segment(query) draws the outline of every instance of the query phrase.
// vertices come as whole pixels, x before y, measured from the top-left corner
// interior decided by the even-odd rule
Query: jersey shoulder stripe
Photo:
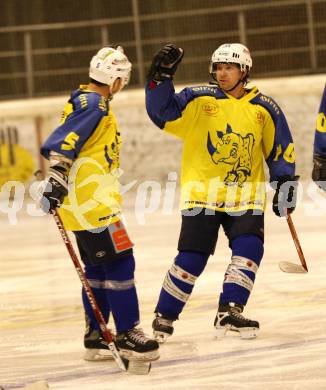
[[[98,109],[106,114],[108,113],[108,101],[102,96],[94,92],[84,92],[80,90],[76,90],[72,95],[69,101],[73,106],[74,111],[78,111],[91,110]]]
[[[181,92],[176,93],[173,85],[171,81],[165,81],[151,89],[148,83],[146,85],[146,107],[148,115],[157,126],[162,129],[165,127],[166,122],[171,122],[177,120],[183,115],[183,112],[195,99],[209,96],[216,99],[229,99],[217,86],[197,86],[184,88]]]
[[[250,100],[250,103],[262,106],[264,108],[268,111],[276,127],[276,124],[280,116],[283,114],[281,109],[275,101],[270,97],[261,93],[257,94],[254,98]]]
[[[176,94],[176,96],[178,99],[179,107],[180,111],[183,111],[190,102],[197,98],[209,96],[213,97],[217,99],[228,99],[228,98],[218,87],[214,86],[195,86],[193,87],[188,87],[182,90],[180,93]]]

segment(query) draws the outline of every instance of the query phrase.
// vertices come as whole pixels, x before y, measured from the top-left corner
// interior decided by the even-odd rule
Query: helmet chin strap
[[[234,90],[239,84],[243,82],[243,79],[239,79],[237,83],[231,88],[227,90],[225,89],[226,92],[230,92]]]

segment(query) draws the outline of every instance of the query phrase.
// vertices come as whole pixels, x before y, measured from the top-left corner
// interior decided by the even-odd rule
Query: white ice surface
[[[215,255],[211,258],[202,276],[198,279],[192,295],[180,319],[175,325],[175,333],[161,349],[161,359],[154,363],[149,376],[136,376],[119,372],[114,362],[86,362],[82,360],[84,323],[80,295],[80,282],[51,217],[30,217],[20,213],[17,226],[11,226],[3,216],[0,222],[0,254],[1,258],[0,277],[0,384],[6,389],[20,388],[32,382],[46,380],[52,390],[156,389],[286,390],[326,389],[326,276],[325,265],[326,217],[309,217],[301,204],[293,217],[309,269],[309,274],[283,274],[278,267],[279,260],[299,261],[285,221],[267,212],[265,221],[266,231],[265,256],[257,276],[256,283],[245,313],[250,318],[259,320],[261,327],[259,337],[254,340],[241,340],[231,334],[221,341],[215,341],[213,325],[218,295],[230,254],[225,237],[221,230]],[[160,212],[147,216],[147,223],[143,226],[138,225],[133,213],[130,209],[126,214],[129,232],[135,245],[137,287],[141,308],[142,325],[149,334],[155,305],[164,276],[175,255],[180,223],[179,213],[164,217]]]

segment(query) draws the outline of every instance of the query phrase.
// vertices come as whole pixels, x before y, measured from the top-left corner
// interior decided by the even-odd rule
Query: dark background
[[[6,99],[53,95],[67,93],[88,79],[88,67],[91,56],[103,46],[109,43],[119,43],[124,46],[126,53],[133,64],[131,87],[143,87],[145,76],[153,55],[163,44],[171,42],[185,48],[185,57],[175,79],[176,83],[200,83],[208,81],[208,66],[212,52],[221,44],[227,42],[242,42],[250,48],[254,63],[251,76],[255,78],[324,73],[326,69],[326,0],[289,0],[275,1],[239,0],[89,0],[68,1],[28,0],[0,0],[0,99]]]

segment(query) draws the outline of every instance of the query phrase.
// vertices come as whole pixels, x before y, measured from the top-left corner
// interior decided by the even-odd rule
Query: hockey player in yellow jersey
[[[256,274],[263,256],[265,193],[264,159],[268,165],[271,185],[276,190],[273,200],[273,212],[280,217],[294,210],[296,202],[297,177],[295,173],[295,158],[292,137],[282,110],[273,99],[259,92],[256,87],[246,88],[252,63],[249,49],[240,43],[222,44],[212,55],[209,72],[214,84],[183,89],[180,93],[175,93],[172,78],[184,54],[183,50],[171,44],[166,45],[154,56],[146,86],[146,104],[148,115],[157,126],[166,132],[182,140],[183,146],[181,177],[181,199],[182,223],[178,246],[178,253],[171,267],[167,272],[155,310],[156,316],[153,322],[154,336],[163,343],[173,332],[173,321],[177,320],[193,289],[196,280],[205,268],[209,256],[214,254],[220,226],[224,229],[232,252],[230,263],[226,270],[214,325],[218,336],[224,336],[228,330],[238,331],[243,338],[255,338],[259,329],[259,323],[246,317],[242,314],[254,284]]]
[[[121,220],[121,197],[119,191],[119,154],[121,143],[121,136],[109,101],[128,83],[131,70],[131,64],[120,46],[102,48],[91,60],[89,71],[90,82],[73,92],[64,109],[60,124],[52,133],[41,148],[41,154],[49,160],[50,165],[42,201],[42,208],[47,212],[60,207],[59,212],[66,229],[74,232],[82,260],[85,266],[85,273],[104,318],[108,321],[111,312],[117,332],[115,341],[120,353],[129,359],[155,360],[159,357],[157,341],[147,337],[139,326],[139,310],[134,278],[135,262],[133,254],[133,245]],[[109,348],[101,335],[100,329],[84,290],[82,295],[86,318],[87,327],[84,339],[84,345],[86,349],[85,360],[102,360],[108,357],[104,352]]]
[[[320,104],[319,110],[316,121],[316,125],[314,141],[313,154],[313,163],[312,178],[315,183],[322,189],[326,192],[326,84],[325,84],[323,93]]]

